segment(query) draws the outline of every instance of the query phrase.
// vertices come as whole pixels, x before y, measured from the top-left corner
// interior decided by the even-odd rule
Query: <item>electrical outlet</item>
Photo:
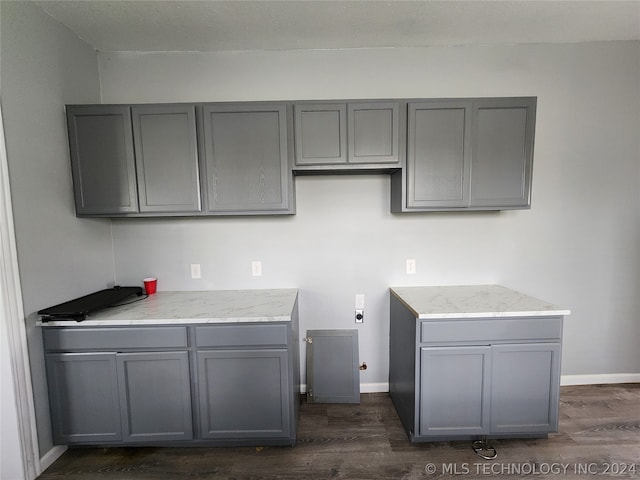
[[[190,265],[191,273],[191,278],[194,279],[201,279],[201,265],[199,264],[192,264]]]
[[[409,274],[416,274],[416,260],[414,259],[407,259],[406,262],[406,273]]]
[[[252,261],[251,265],[252,275],[253,276],[262,276],[262,265],[261,261]]]
[[[362,309],[356,309],[355,312],[355,323],[360,324],[362,324],[364,321],[364,310]]]

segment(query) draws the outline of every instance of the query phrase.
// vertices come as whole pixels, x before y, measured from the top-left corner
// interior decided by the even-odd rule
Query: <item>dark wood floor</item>
[[[400,479],[471,478],[510,478],[523,477],[546,478],[640,478],[640,384],[621,384],[561,387],[560,431],[546,439],[493,441],[499,456],[494,460],[484,460],[475,455],[468,442],[444,442],[425,444],[410,444],[387,394],[363,394],[360,405],[301,404],[298,441],[295,447],[187,448],[71,448],[38,478],[42,480],[63,479],[67,480],[244,479]]]

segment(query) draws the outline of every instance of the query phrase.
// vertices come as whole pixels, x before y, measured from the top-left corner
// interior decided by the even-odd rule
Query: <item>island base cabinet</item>
[[[117,386],[116,361],[116,353],[63,353],[63,354],[46,354],[46,365],[48,377],[53,439],[55,444],[94,443],[120,442],[122,437],[121,431],[120,410]]]
[[[497,345],[492,347],[491,418],[490,432],[494,434],[505,433],[545,433],[557,431],[558,426],[560,343],[545,344]]]
[[[487,431],[489,414],[489,390],[486,386],[486,382],[490,375],[491,351],[490,347],[437,347],[433,348],[422,348],[420,352],[420,388],[419,435],[480,435]]]
[[[219,350],[198,352],[199,403],[200,407],[200,434],[202,438],[213,439],[233,438],[237,439],[274,438],[288,438],[295,435],[291,430],[289,393],[291,389],[289,378],[288,353],[286,349],[266,349],[264,350]]]
[[[188,352],[169,352],[167,353],[130,353],[117,355],[119,389],[124,442],[140,442],[182,440],[187,440],[193,438]]]

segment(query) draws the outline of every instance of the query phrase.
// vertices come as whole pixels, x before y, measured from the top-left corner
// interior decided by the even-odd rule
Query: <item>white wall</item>
[[[36,5],[30,2],[14,2],[2,1],[1,6],[1,72],[2,102],[16,236],[25,314],[29,316],[27,326],[40,450],[45,455],[52,446],[40,329],[34,327],[34,311],[105,287],[114,281],[111,227],[109,220],[84,220],[75,218],[64,108],[66,103],[100,103],[100,93],[96,52],[71,32],[49,17]]]
[[[311,328],[353,328],[353,298],[355,293],[366,293],[366,320],[360,330],[360,358],[370,366],[362,375],[362,383],[385,384],[388,376],[388,285],[500,283],[573,310],[564,327],[563,374],[640,373],[640,207],[640,44],[634,41],[590,44],[312,51],[198,53],[99,53],[103,101],[107,103],[276,100],[280,99],[538,96],[532,209],[528,211],[394,215],[389,214],[389,179],[385,176],[296,177],[298,215],[284,218],[226,218],[179,220],[120,220],[113,223],[114,246],[117,282],[138,284],[144,275],[158,275],[160,290],[299,286],[301,331]],[[263,260],[264,277],[250,277],[250,260]],[[203,280],[190,280],[188,263],[202,263]],[[404,259],[417,258],[418,275],[404,275]]]

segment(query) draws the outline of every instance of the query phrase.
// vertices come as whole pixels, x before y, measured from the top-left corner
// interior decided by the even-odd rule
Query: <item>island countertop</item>
[[[281,322],[290,321],[298,293],[298,289],[257,289],[253,290],[174,291],[161,291],[147,297],[131,298],[129,303],[104,309],[89,315],[82,322],[70,321],[57,321],[39,322],[43,327],[52,326],[148,325],[153,324],[268,322]]]
[[[464,285],[458,286],[391,287],[391,293],[396,297],[420,319],[465,318],[514,317],[523,316],[561,316],[570,314],[570,310],[561,308],[539,299],[524,294],[499,285]]]

